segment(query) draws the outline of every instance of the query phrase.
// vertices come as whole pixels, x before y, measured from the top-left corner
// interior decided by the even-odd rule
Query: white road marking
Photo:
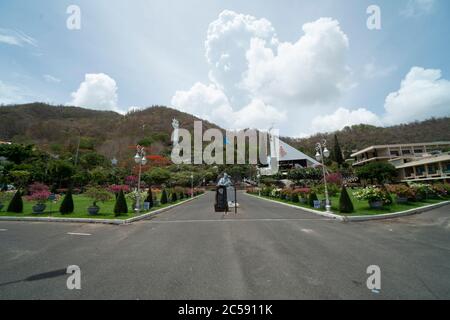
[[[222,222],[274,222],[278,222],[301,221],[333,221],[333,219],[225,219],[221,220],[169,220],[165,221],[161,220],[155,221],[157,220],[150,220],[144,221],[147,223],[161,224],[172,223],[199,223]]]
[[[9,230],[6,229],[0,229],[0,232],[5,232]]]
[[[85,236],[91,236],[91,234],[85,233],[66,233],[69,235]]]

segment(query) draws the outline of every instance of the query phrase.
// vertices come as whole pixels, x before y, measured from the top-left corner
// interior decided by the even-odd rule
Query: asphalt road
[[[213,194],[207,194],[201,198],[148,220],[125,226],[75,224],[0,222],[0,299],[402,299],[450,299],[450,206],[444,207],[421,215],[376,222],[344,223],[322,218],[313,214],[253,198],[243,194],[239,195],[240,209],[238,215],[231,214],[224,216],[213,212]],[[366,268],[372,264],[381,267],[381,293],[373,293],[366,287]],[[67,290],[66,285],[67,275],[63,273],[69,264],[81,267],[81,290]]]

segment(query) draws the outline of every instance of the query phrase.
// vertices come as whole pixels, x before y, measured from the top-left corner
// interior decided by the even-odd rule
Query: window
[[[428,167],[428,174],[436,174],[437,170],[437,169],[436,165],[432,164],[429,164]]]
[[[425,175],[425,167],[423,166],[418,166],[416,169],[416,174],[417,176],[421,176]]]
[[[421,149],[416,149],[415,148],[414,153],[420,154],[423,153],[423,150]]]
[[[390,152],[391,156],[393,156],[398,157],[399,155],[399,151],[392,151]]]
[[[404,150],[401,152],[405,155],[410,155],[411,153],[411,151],[409,150]]]

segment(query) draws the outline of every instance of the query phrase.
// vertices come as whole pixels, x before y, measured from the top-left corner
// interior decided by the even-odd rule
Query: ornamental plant
[[[31,202],[35,202],[37,204],[45,204],[48,200],[51,194],[50,191],[37,191],[31,195],[26,197],[26,200]]]
[[[72,191],[73,190],[69,189],[66,194],[62,202],[59,210],[61,214],[70,214],[74,212],[74,204],[72,195]]]
[[[439,183],[438,184],[434,184],[430,187],[432,188],[435,195],[441,198],[443,198],[448,197],[449,193],[449,189],[448,185],[446,188],[445,184]]]
[[[314,201],[318,201],[318,198],[315,192],[311,192],[309,196],[308,203],[309,201],[309,206],[312,207],[314,207]]]
[[[120,190],[117,197],[114,209],[114,213],[116,217],[121,215],[123,214],[127,214],[128,212],[128,208],[126,200],[123,189],[120,189]]]
[[[345,186],[343,186],[341,192],[339,200],[339,209],[341,213],[345,213],[349,214],[354,212],[354,207],[349,195]]]
[[[397,197],[401,198],[414,199],[415,197],[415,193],[413,189],[405,185],[399,184],[397,185],[389,185],[387,186],[387,190],[391,193],[395,194]]]
[[[392,201],[390,195],[388,192],[378,187],[374,186],[369,186],[353,193],[354,197],[359,200],[366,200],[370,202],[374,202],[381,201],[386,205],[391,204]]]
[[[88,187],[84,194],[93,201],[92,207],[98,207],[96,202],[101,202],[103,203],[108,201],[112,199],[113,195],[111,193],[104,189],[99,187],[94,186]]]
[[[426,199],[431,196],[435,195],[435,193],[431,185],[427,184],[415,183],[413,183],[409,185],[414,191],[416,196],[416,200]]]
[[[147,197],[147,193],[145,191],[141,191],[140,193],[136,190],[133,191],[125,195],[125,198],[133,202],[133,208],[135,203],[136,205],[138,198],[142,204]]]
[[[166,189],[163,189],[161,194],[161,198],[160,203],[163,204],[167,204],[168,202],[167,192]]]
[[[123,193],[129,193],[130,191],[130,187],[127,185],[112,185],[108,187],[108,191],[117,195],[121,192],[119,191],[123,191]]]
[[[16,213],[22,213],[23,211],[23,204],[22,195],[20,190],[17,190],[9,204],[7,211],[7,212]]]

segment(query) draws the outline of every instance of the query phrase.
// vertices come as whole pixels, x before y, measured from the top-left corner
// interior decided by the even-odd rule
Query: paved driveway
[[[342,223],[305,212],[240,194],[239,199],[241,206],[238,215],[231,214],[224,216],[213,212],[213,194],[208,194],[198,199],[148,220],[125,226],[47,223],[0,222],[0,298],[55,299],[319,299],[383,299],[416,298],[425,299],[450,298],[450,206],[440,208],[426,214],[392,220],[355,223]],[[366,270],[369,265],[379,265],[382,275],[382,289],[380,294],[371,293],[366,286]],[[67,276],[62,272],[70,265],[79,265],[82,272],[82,291],[70,291],[66,289]]]

